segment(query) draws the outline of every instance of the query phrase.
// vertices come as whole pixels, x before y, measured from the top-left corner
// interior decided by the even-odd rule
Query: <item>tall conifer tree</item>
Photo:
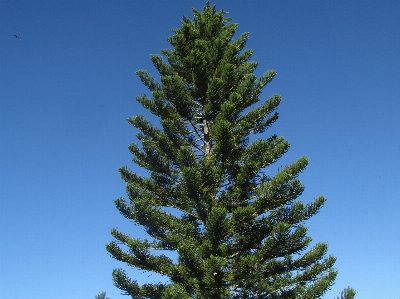
[[[297,178],[308,164],[307,157],[302,157],[292,164],[284,167],[271,177],[264,172],[289,149],[289,144],[284,138],[273,135],[267,138],[249,139],[254,134],[264,133],[278,118],[277,108],[281,100],[280,95],[273,95],[254,108],[263,89],[277,74],[272,69],[257,79],[253,73],[258,64],[250,60],[253,50],[245,49],[248,33],[233,38],[238,26],[225,17],[225,13],[207,3],[202,11],[193,10],[193,18],[183,17],[181,28],[173,30],[174,35],[168,39],[173,48],[162,50],[163,56],[151,54],[151,59],[160,74],[160,83],[144,70],[136,72],[153,96],[139,95],[136,100],[160,119],[160,126],[153,126],[142,114],[128,118],[128,122],[140,131],[137,135],[142,147],[134,143],[129,146],[134,162],[151,173],[146,177],[141,176],[124,167],[118,169],[126,182],[129,200],[119,198],[114,202],[122,215],[145,228],[150,239],[139,239],[115,229],[111,232],[115,240],[107,245],[108,252],[115,258],[133,267],[167,276],[170,282],[140,285],[121,269],[113,270],[113,277],[115,285],[133,298],[196,298],[200,299],[237,298],[320,298],[334,282],[337,272],[333,268],[335,257],[327,255],[327,244],[319,243],[307,250],[311,240],[303,223],[319,211],[326,199],[320,195],[309,205],[296,200],[305,189]],[[177,261],[163,254],[156,254],[157,250],[169,250],[178,253]]]

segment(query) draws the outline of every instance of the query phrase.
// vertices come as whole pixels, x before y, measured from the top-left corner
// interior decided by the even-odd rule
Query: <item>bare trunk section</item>
[[[209,134],[209,129],[207,119],[204,118],[203,121],[202,128],[203,126],[204,140],[204,152],[205,156],[208,156],[210,154],[211,148],[211,140]]]

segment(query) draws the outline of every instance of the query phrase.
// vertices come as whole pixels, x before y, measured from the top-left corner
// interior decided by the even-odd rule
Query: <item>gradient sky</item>
[[[165,39],[172,35],[171,29],[179,27],[183,15],[192,16],[191,7],[202,9],[206,1],[74,1],[0,1],[0,62],[1,232],[0,297],[5,299],[92,298],[103,290],[112,298],[125,298],[111,282],[111,269],[125,266],[107,255],[105,244],[111,240],[110,229],[115,226],[134,236],[143,236],[143,231],[120,215],[112,200],[125,195],[125,186],[116,169],[125,164],[139,173],[146,173],[133,164],[127,145],[136,140],[136,130],[126,122],[126,118],[139,113],[149,114],[134,99],[138,94],[148,93],[134,72],[139,69],[146,69],[159,78],[148,56],[170,46]],[[292,145],[290,151],[272,168],[291,163],[304,154],[311,163],[300,178],[307,188],[300,199],[307,203],[321,193],[329,199],[320,213],[306,223],[314,243],[322,241],[329,243],[329,253],[337,257],[336,268],[340,271],[336,283],[325,297],[331,299],[349,285],[357,290],[359,299],[398,299],[400,295],[400,189],[400,104],[400,1],[216,1],[217,9],[224,8],[239,26],[238,33],[251,32],[247,47],[256,50],[252,59],[259,62],[257,76],[270,69],[277,69],[278,75],[263,93],[262,100],[274,93],[281,93],[280,119],[264,137],[274,133],[284,136]],[[159,280],[156,276],[130,271],[140,283]]]

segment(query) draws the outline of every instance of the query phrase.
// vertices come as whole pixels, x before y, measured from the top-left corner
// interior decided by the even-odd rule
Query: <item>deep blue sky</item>
[[[136,129],[127,124],[126,118],[139,113],[148,114],[133,98],[147,92],[134,72],[139,69],[147,69],[157,77],[148,55],[170,46],[165,39],[173,34],[170,29],[180,27],[181,15],[192,16],[191,7],[202,8],[206,1],[8,1],[0,0],[0,56],[1,236],[1,258],[0,297],[5,299],[92,298],[102,290],[114,299],[123,297],[111,282],[111,270],[124,265],[109,257],[104,247],[111,240],[110,229],[115,226],[135,236],[142,235],[142,231],[130,223],[117,212],[112,200],[125,195],[125,186],[117,171],[118,166],[126,165],[143,174],[132,162],[127,145],[135,140]],[[303,154],[310,158],[310,165],[300,178],[307,188],[301,198],[306,203],[321,194],[329,199],[319,214],[306,223],[314,242],[325,241],[329,243],[329,252],[337,257],[338,279],[326,298],[332,298],[349,285],[355,288],[360,299],[398,299],[400,295],[400,170],[400,54],[400,1],[215,1],[218,9],[224,8],[239,26],[238,33],[250,32],[248,48],[255,49],[254,60],[259,62],[258,75],[269,69],[277,69],[278,75],[263,93],[263,100],[273,93],[281,93],[280,119],[266,136],[273,132],[286,137],[293,146],[275,167],[293,162]],[[140,283],[152,281],[155,277],[133,271]]]

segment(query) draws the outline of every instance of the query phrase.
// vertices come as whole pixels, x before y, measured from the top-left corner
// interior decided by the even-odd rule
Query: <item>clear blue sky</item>
[[[134,128],[127,124],[126,117],[146,112],[133,98],[147,91],[133,72],[145,68],[157,76],[148,56],[170,46],[165,39],[173,34],[170,29],[180,27],[181,15],[192,16],[191,7],[202,8],[206,1],[34,1],[0,0],[0,59],[1,233],[0,297],[4,299],[91,298],[102,290],[114,299],[123,297],[111,281],[111,269],[125,266],[109,257],[104,247],[111,240],[110,229],[115,226],[135,236],[144,234],[119,214],[112,200],[125,195],[125,186],[117,171],[118,166],[126,165],[143,174],[132,162],[127,145],[136,140]],[[281,94],[280,118],[271,131],[285,136],[292,145],[291,149],[275,166],[285,165],[304,155],[309,157],[310,165],[300,178],[307,188],[301,198],[306,203],[321,194],[329,199],[319,214],[306,223],[315,242],[329,242],[329,252],[337,257],[338,279],[326,298],[332,298],[349,285],[357,290],[359,299],[398,299],[400,295],[400,115],[400,1],[215,1],[217,9],[224,8],[239,26],[238,33],[250,32],[248,47],[256,50],[253,59],[259,62],[258,75],[269,69],[277,69],[278,75],[263,93],[263,100],[273,93]],[[133,271],[140,283],[152,281],[153,277]]]

